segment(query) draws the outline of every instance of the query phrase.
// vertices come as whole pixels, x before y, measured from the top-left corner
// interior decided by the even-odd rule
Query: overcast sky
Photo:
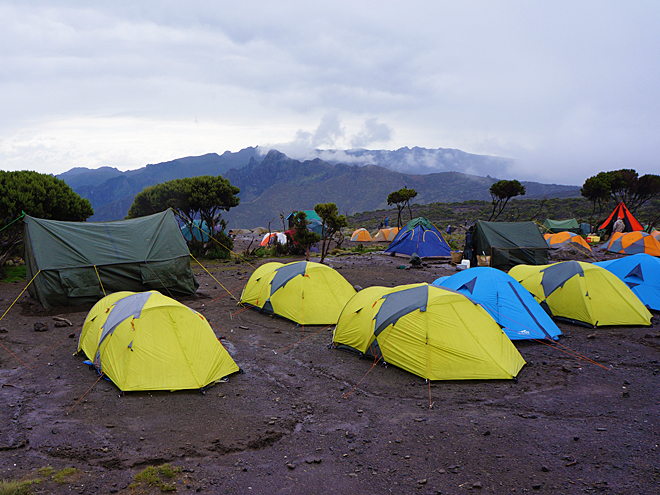
[[[0,169],[59,173],[78,166],[93,168],[111,166],[126,170],[185,156],[237,150],[249,146],[275,147],[294,157],[304,157],[311,148],[397,149],[401,147],[454,148],[468,152],[516,158],[508,177],[577,185],[598,171],[632,167],[641,173],[660,173],[660,1],[589,1],[386,1],[279,2],[111,1],[0,1]]]

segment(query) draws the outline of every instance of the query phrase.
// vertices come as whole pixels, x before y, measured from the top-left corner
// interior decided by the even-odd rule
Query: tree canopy
[[[0,171],[0,216],[3,229],[0,233],[0,272],[5,262],[13,253],[22,240],[23,227],[21,222],[15,222],[24,213],[37,218],[67,221],[84,221],[94,214],[90,201],[81,197],[76,193],[63,181],[51,175],[30,171],[18,171],[14,172]]]
[[[206,225],[209,234],[214,235],[220,226],[223,231],[226,227],[226,222],[222,219],[221,212],[226,211],[239,204],[240,199],[237,195],[240,191],[239,187],[232,186],[229,181],[221,176],[206,176],[178,179],[165,182],[146,188],[141,192],[137,194],[128,212],[127,218],[134,218],[148,215],[172,208],[180,219],[189,227],[192,237],[192,245],[201,245],[203,241],[202,234],[195,225],[194,221],[199,218],[202,226]]]
[[[653,199],[660,196],[660,176],[652,174],[647,174],[640,177],[634,169],[622,169],[614,171],[602,172],[587,179],[581,189],[581,195],[592,202],[595,210],[596,203],[602,209],[610,199],[616,202],[624,202],[629,210],[633,213],[644,204]]]
[[[520,195],[525,195],[526,189],[519,181],[514,179],[515,180],[501,180],[491,185],[490,190],[492,201],[492,211],[489,220],[496,220],[504,210],[509,200],[513,197]]]
[[[291,229],[292,235],[287,234],[287,236],[291,238],[291,243],[292,245],[289,250],[291,253],[298,254],[306,253],[311,245],[321,240],[321,236],[318,234],[308,229],[308,224],[306,212],[300,211],[294,215]]]
[[[322,229],[321,240],[322,244],[321,249],[321,259],[320,261],[322,264],[330,249],[331,241],[335,234],[341,230],[341,228],[348,226],[348,222],[345,215],[339,215],[339,211],[337,205],[334,203],[328,203],[326,204],[318,204],[313,208],[317,214],[321,219],[322,223]]]
[[[389,206],[396,205],[397,209],[397,227],[401,228],[401,213],[403,209],[407,206],[409,210],[410,218],[412,221],[412,213],[410,209],[410,201],[417,196],[417,192],[413,189],[409,189],[405,187],[400,189],[389,194],[387,199],[387,203]]]

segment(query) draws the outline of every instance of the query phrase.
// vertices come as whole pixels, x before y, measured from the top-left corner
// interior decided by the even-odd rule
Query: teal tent
[[[54,306],[92,303],[112,292],[158,290],[170,296],[194,294],[198,286],[190,265],[190,253],[171,210],[149,216],[121,221],[99,223],[54,221],[24,216],[24,254],[27,278],[30,283],[28,289],[30,296],[41,302],[46,309]]]
[[[299,210],[306,214],[306,218],[308,223],[308,229],[322,236],[322,220],[314,210]],[[288,223],[288,227],[290,230],[293,226],[293,217],[300,211],[292,211],[286,218]]]

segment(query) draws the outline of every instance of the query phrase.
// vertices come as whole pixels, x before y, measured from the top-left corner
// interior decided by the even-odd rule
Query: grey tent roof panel
[[[543,274],[541,283],[546,298],[557,289],[563,287],[564,284],[575,275],[584,276],[583,270],[579,263],[575,261],[567,261],[552,265],[542,271]]]
[[[403,316],[417,309],[421,311],[426,311],[429,287],[425,285],[383,295],[384,300],[375,318],[374,335],[378,336],[381,332],[391,324],[395,323]]]

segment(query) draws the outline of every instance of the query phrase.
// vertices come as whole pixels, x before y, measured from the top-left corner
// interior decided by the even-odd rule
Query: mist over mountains
[[[303,161],[294,159],[274,149],[264,154],[258,147],[249,147],[238,152],[212,153],[200,156],[182,158],[124,172],[108,167],[96,169],[74,168],[57,176],[80,195],[90,200],[95,212],[90,221],[123,220],[136,194],[146,187],[173,179],[203,175],[222,175],[240,189],[241,205],[223,214],[231,228],[251,228],[265,225],[274,220],[273,227],[279,227],[280,214],[285,216],[293,210],[311,209],[318,203],[335,202],[343,214],[387,208],[387,194],[403,187],[414,188],[418,193],[415,203],[452,202],[473,199],[490,199],[489,188],[497,179],[489,176],[493,169],[502,171],[512,162],[504,158],[469,154],[457,150],[413,148],[402,148],[396,151],[378,150],[316,150],[317,157]],[[527,189],[527,197],[579,196],[579,187],[523,181]],[[486,172],[486,176],[477,175],[466,170]]]

